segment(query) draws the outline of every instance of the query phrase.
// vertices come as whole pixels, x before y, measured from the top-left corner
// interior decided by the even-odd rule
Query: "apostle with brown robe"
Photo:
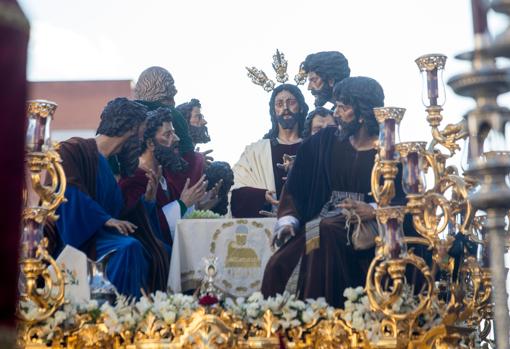
[[[282,84],[273,90],[269,104],[272,126],[271,130],[265,135],[263,139],[247,146],[240,159],[233,167],[234,179],[231,196],[231,208],[232,216],[240,218],[255,217],[261,217],[260,211],[271,211],[277,204],[287,173],[285,166],[278,165],[285,162],[285,155],[290,156],[295,155],[302,141],[301,135],[303,130],[304,122],[308,111],[308,107],[301,92],[298,87],[288,84]]]
[[[364,77],[352,77],[335,84],[336,115],[339,119],[341,129],[326,128],[304,142],[300,148],[280,201],[277,224],[275,228],[275,243],[279,248],[266,265],[261,292],[267,297],[286,291],[297,293],[301,299],[325,297],[329,304],[338,307],[343,306],[343,292],[345,288],[364,285],[368,267],[374,255],[374,249],[355,250],[351,242],[352,229],[346,228],[346,215],[342,214],[342,209],[354,211],[362,221],[374,223],[376,211],[371,203],[372,199],[369,194],[371,190],[370,179],[376,153],[376,143],[378,135],[378,126],[372,108],[383,106],[384,98],[383,88],[374,80]]]
[[[89,258],[100,258],[113,252],[107,263],[106,272],[108,278],[115,286],[120,293],[137,297],[141,296],[141,288],[149,292],[166,289],[169,263],[169,255],[154,231],[159,228],[156,215],[151,217],[151,203],[143,199],[139,200],[132,210],[125,210],[122,194],[106,159],[112,155],[123,153],[125,144],[137,144],[134,140],[138,140],[145,127],[147,109],[142,105],[124,98],[118,98],[109,102],[102,112],[96,138],[91,139],[73,138],[60,143],[59,151],[67,181],[66,195],[67,201],[58,207],[57,214],[61,217],[55,222],[56,228],[57,251],[68,244],[88,254]],[[156,190],[156,183],[151,179],[147,185],[148,197]]]

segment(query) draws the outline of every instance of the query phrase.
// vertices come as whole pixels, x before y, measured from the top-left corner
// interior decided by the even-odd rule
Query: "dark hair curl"
[[[230,165],[226,162],[219,161],[215,161],[210,164],[205,170],[205,174],[208,181],[208,185],[207,190],[212,189],[217,182],[221,179],[223,179],[223,183],[220,189],[218,194],[219,198],[219,202],[212,209],[213,212],[223,215],[227,214],[228,210],[228,194],[232,185],[234,184],[234,175]]]
[[[119,97],[109,101],[103,110],[100,117],[100,122],[96,134],[106,135],[112,137],[119,137],[124,135],[128,132],[139,127],[145,120],[147,116],[148,109],[143,105],[123,97]]]
[[[195,107],[201,108],[201,104],[199,100],[194,98],[189,101],[190,102],[183,103],[177,106],[176,109],[184,116],[188,123],[189,124],[191,116],[192,109]]]
[[[305,121],[304,126],[303,134],[303,138],[307,138],[311,136],[312,126],[313,119],[318,115],[322,117],[333,116],[333,111],[323,107],[317,107],[308,114]],[[336,123],[336,119],[334,118],[334,119]]]
[[[168,108],[161,107],[153,111],[149,111],[147,115],[148,115],[146,127],[143,137],[143,140],[141,146],[141,150],[143,154],[147,148],[147,142],[150,140],[154,140],[158,131],[163,125],[163,123],[167,122],[172,123],[172,111]]]
[[[313,72],[320,76],[323,81],[333,80],[336,83],[350,76],[350,69],[346,57],[341,53],[337,51],[323,51],[308,55],[302,65],[303,68],[306,73]]]
[[[335,100],[344,104],[352,107],[356,118],[360,119],[364,121],[370,135],[377,135],[379,132],[379,126],[374,114],[373,108],[384,106],[384,91],[380,84],[372,78],[359,76],[361,77],[353,77],[345,79],[335,85],[333,91],[333,96]]]

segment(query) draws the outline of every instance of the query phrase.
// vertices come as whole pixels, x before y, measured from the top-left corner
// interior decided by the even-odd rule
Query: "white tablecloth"
[[[268,260],[273,252],[271,245],[272,231],[277,219],[273,218],[259,218],[255,219],[183,219],[177,222],[172,253],[168,285],[170,290],[176,293],[198,287],[204,275],[204,264],[203,259],[212,255],[218,257],[216,285],[233,296],[246,296],[260,289],[263,273]]]

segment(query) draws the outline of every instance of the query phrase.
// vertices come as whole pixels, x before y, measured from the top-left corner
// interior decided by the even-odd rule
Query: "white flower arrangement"
[[[68,331],[74,329],[78,326],[78,315],[81,313],[85,313],[87,308],[85,304],[79,303],[72,299],[66,299],[63,304],[58,308],[52,316],[38,323],[39,332],[37,332],[39,341],[48,344],[55,338],[57,334],[63,335]],[[33,301],[20,301],[20,307],[28,320],[35,320],[38,315],[38,307]]]
[[[140,318],[140,316],[134,305],[135,301],[120,294],[116,300],[115,306],[113,306],[108,303],[104,303],[101,308],[104,323],[108,330],[109,334],[114,335],[121,335],[127,331],[129,331],[133,334],[135,332],[137,324]]]
[[[355,288],[349,288],[345,289],[343,294],[346,299],[344,306],[344,314],[343,318],[356,330],[365,333],[368,340],[375,343],[381,336],[381,329],[380,324],[384,314],[371,310],[370,303],[368,297],[363,287]],[[414,293],[413,288],[409,285],[404,285],[402,294],[392,306],[393,311],[400,314],[410,312],[418,307],[419,303],[419,299]],[[432,302],[431,312],[420,315],[417,320],[417,326],[425,330],[429,329],[441,323],[440,309],[437,301]]]
[[[144,296],[134,305],[141,318],[145,317],[151,313],[156,316],[157,319],[162,320],[167,324],[173,324],[179,317],[188,316],[198,307],[198,301],[191,296],[188,296],[180,294],[169,294],[158,290],[156,293],[149,296]]]
[[[167,338],[171,336],[170,327],[180,318],[189,317],[198,306],[198,301],[192,297],[180,294],[170,294],[158,291],[148,296],[141,297],[139,301],[134,304],[134,310],[139,314],[139,320],[136,328],[137,336],[142,338],[144,337],[155,338],[153,337]]]
[[[311,324],[323,317],[332,317],[334,309],[327,304],[323,298],[315,300],[306,300],[306,302],[299,300],[293,295],[286,293],[265,299],[260,292],[256,292],[246,299],[242,298],[238,298],[235,300],[228,298],[225,301],[225,309],[252,326],[256,329],[260,329],[264,328],[264,313],[269,309],[275,319],[271,329],[273,333],[281,330],[285,330],[302,325]]]
[[[369,341],[377,341],[380,335],[380,323],[383,317],[382,314],[380,314],[371,310],[368,297],[362,286],[355,288],[349,288],[345,289],[343,295],[347,299],[344,303],[344,320],[351,324],[352,328],[360,332],[365,332]]]

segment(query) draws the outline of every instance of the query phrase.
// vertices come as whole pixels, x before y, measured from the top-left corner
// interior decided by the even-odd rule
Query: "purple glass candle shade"
[[[395,160],[395,146],[396,124],[396,120],[392,118],[388,118],[381,124],[380,149],[381,160]]]

